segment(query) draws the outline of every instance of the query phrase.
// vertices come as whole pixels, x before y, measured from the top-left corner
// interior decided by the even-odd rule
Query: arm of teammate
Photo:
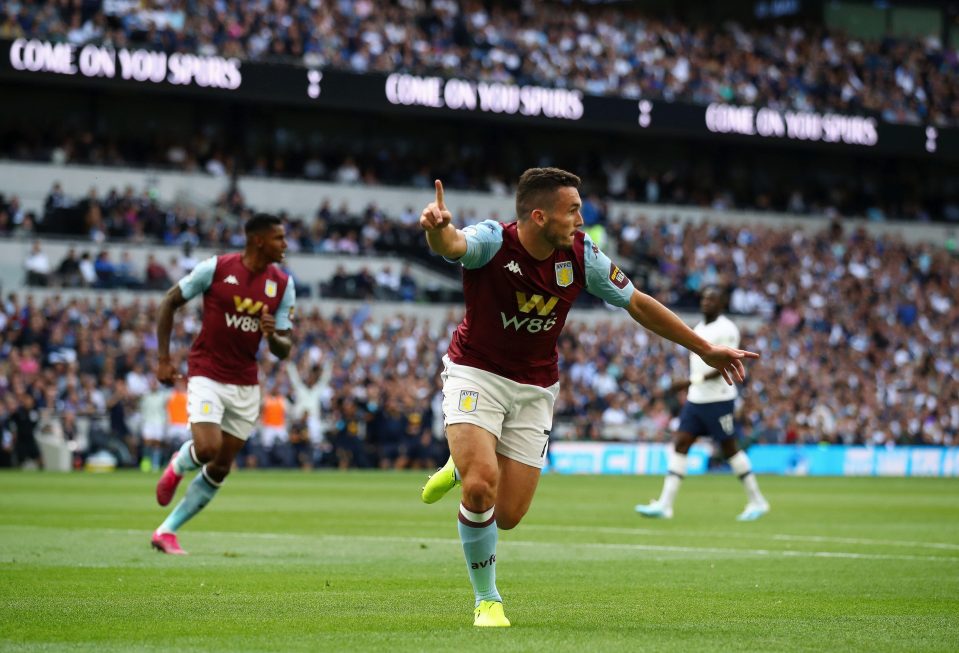
[[[263,335],[267,340],[270,352],[280,360],[286,359],[289,355],[292,348],[291,329],[276,330],[276,317],[268,312],[268,308],[264,306],[260,318],[260,328]]]
[[[290,277],[278,307],[276,316],[269,314],[267,307],[263,307],[260,327],[264,337],[266,337],[270,351],[273,355],[282,360],[287,359],[292,348],[291,331],[295,300],[295,289],[292,277]]]
[[[170,355],[170,340],[175,312],[188,302],[183,296],[179,285],[175,285],[168,290],[160,304],[157,321],[157,339],[158,361],[156,377],[159,382],[171,386],[182,375],[177,372]]]
[[[191,272],[169,289],[159,307],[157,323],[158,355],[157,380],[166,385],[172,385],[177,379],[183,377],[177,371],[172,362],[169,350],[174,316],[175,312],[195,296],[204,292],[211,286],[216,267],[216,255],[197,264]]]
[[[432,251],[448,259],[460,259],[467,251],[467,243],[465,234],[451,224],[452,215],[445,205],[443,183],[438,178],[435,182],[435,201],[431,202],[424,208],[420,218],[420,226],[425,230],[427,243]]]
[[[760,358],[758,353],[712,344],[697,334],[675,314],[655,299],[635,289],[626,310],[634,320],[649,330],[688,349],[702,358],[706,364],[716,369],[729,386],[737,381],[744,382],[745,370],[742,360],[748,358]]]

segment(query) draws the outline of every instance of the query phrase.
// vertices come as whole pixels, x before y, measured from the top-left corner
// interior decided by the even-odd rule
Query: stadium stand
[[[956,250],[871,235],[861,229],[844,230],[839,222],[817,233],[769,226],[645,221],[640,218],[612,229],[620,258],[640,263],[637,284],[669,304],[688,307],[699,288],[714,283],[730,289],[733,311],[760,316],[744,330],[744,343],[765,353],[744,390],[740,414],[750,441],[778,443],[952,444],[959,435],[959,367],[959,338],[952,327],[959,322],[959,261]],[[10,294],[4,301],[0,327],[6,425],[37,401],[37,433],[72,433],[77,419],[63,427],[64,414],[74,414],[89,435],[78,436],[77,457],[89,451],[91,438],[131,465],[138,461],[137,400],[149,387],[155,300]],[[297,325],[297,364],[304,376],[330,362],[333,369],[322,399],[323,437],[306,444],[302,420],[292,419],[290,451],[277,459],[312,465],[377,465],[380,459],[379,441],[384,397],[394,398],[412,426],[403,446],[412,464],[425,466],[442,458],[442,433],[437,418],[437,366],[457,316],[427,322],[411,317],[371,318],[367,311],[315,310],[302,312]],[[561,340],[562,390],[557,406],[557,435],[562,438],[631,441],[663,441],[679,403],[665,392],[685,363],[685,352],[624,322],[602,320],[569,328]],[[272,359],[264,364],[264,383],[296,401],[287,371]],[[195,308],[174,333],[180,355],[187,349],[198,324]],[[34,449],[14,444],[9,436],[7,463],[23,460]],[[262,460],[254,442],[251,458]]]
[[[959,262],[955,232],[930,222],[959,223],[959,176],[950,139],[959,115],[959,59],[947,33],[857,35],[818,20],[712,21],[618,3],[501,2],[398,0],[394,2],[139,2],[96,0],[85,2],[15,2],[0,9],[0,40],[37,39],[38,43],[100,46],[242,59],[250,73],[246,95],[88,75],[0,67],[0,89],[15,99],[0,108],[0,280],[4,287],[0,320],[0,465],[77,466],[97,450],[110,450],[122,466],[144,459],[140,400],[151,393],[156,297],[204,256],[243,245],[242,223],[256,211],[277,212],[287,226],[292,270],[302,302],[296,326],[296,373],[264,356],[263,388],[286,401],[287,435],[252,440],[244,465],[431,467],[445,458],[436,380],[440,358],[458,315],[457,269],[428,256],[417,223],[421,196],[439,176],[456,192],[457,220],[510,219],[512,182],[529,165],[559,165],[583,174],[586,228],[644,290],[695,320],[697,293],[711,283],[726,288],[746,346],[764,353],[741,396],[739,418],[751,442],[949,446],[959,437],[959,335]],[[383,78],[396,72],[495,83],[568,88],[605,101],[626,98],[633,113],[647,100],[671,107],[720,103],[756,109],[865,116],[882,136],[881,144],[741,140],[682,125],[646,132],[641,117],[624,114],[629,127],[573,126],[517,116],[415,112],[383,103]],[[613,442],[666,442],[681,399],[665,391],[686,368],[686,353],[585,302],[560,342],[562,385],[554,434],[559,438]],[[374,77],[377,94],[356,105],[305,104],[306,74],[318,70]],[[258,64],[295,76],[296,98],[266,102],[255,86]],[[177,323],[174,345],[181,360],[199,322],[193,305]],[[306,394],[319,397],[319,427],[293,410]]]
[[[59,3],[11,3],[0,27],[0,38],[32,37],[81,44],[92,42],[121,47],[132,44],[170,53],[179,51],[256,60],[282,60],[362,72],[452,73],[473,79],[550,86],[560,83],[590,94],[687,100],[703,104],[720,101],[748,104],[760,103],[799,110],[874,113],[887,122],[955,125],[959,109],[959,58],[936,37],[863,39],[817,25],[744,26],[738,23],[694,24],[650,16],[631,7],[603,6],[560,11],[550,2],[404,1],[377,8],[373,1],[319,3],[295,0],[283,3],[121,2]]]

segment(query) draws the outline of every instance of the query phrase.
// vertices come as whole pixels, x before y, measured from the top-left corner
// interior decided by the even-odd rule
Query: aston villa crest
[[[573,282],[574,278],[573,265],[572,261],[555,262],[555,274],[556,282],[559,287],[569,287]]]
[[[467,413],[475,412],[478,401],[478,391],[462,390],[460,394],[459,403],[458,407],[460,412]]]
[[[272,298],[276,297],[277,291],[277,285],[275,281],[271,280],[267,280],[265,284],[265,292],[266,296]]]

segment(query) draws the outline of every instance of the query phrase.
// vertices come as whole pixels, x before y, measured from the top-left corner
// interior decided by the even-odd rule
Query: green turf
[[[761,478],[774,511],[758,522],[742,524],[733,519],[744,503],[740,485],[730,476],[689,478],[683,485],[672,522],[651,522],[635,516],[632,505],[657,494],[661,481],[653,477],[544,477],[529,516],[517,530],[501,533],[498,561],[499,585],[513,629],[484,631],[472,628],[472,599],[457,534],[453,497],[429,507],[418,502],[422,474],[336,473],[236,473],[208,509],[181,531],[188,558],[164,556],[149,550],[149,534],[166,513],[152,499],[155,476],[129,472],[105,475],[0,473],[0,650],[185,651],[550,651],[959,651],[959,484],[956,480]]]

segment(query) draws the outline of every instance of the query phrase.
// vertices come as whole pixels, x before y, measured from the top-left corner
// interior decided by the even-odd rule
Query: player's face
[[[721,309],[721,302],[719,294],[715,289],[707,289],[702,293],[700,305],[701,312],[706,315],[718,315]]]
[[[260,249],[268,260],[273,263],[279,263],[283,261],[287,247],[285,231],[282,225],[274,225],[271,230],[265,231],[261,234]]]
[[[562,250],[567,250],[572,248],[576,233],[583,224],[581,212],[582,203],[578,190],[573,187],[565,187],[557,190],[554,196],[556,200],[551,210],[546,213],[546,219],[543,232],[544,237],[552,247]]]

